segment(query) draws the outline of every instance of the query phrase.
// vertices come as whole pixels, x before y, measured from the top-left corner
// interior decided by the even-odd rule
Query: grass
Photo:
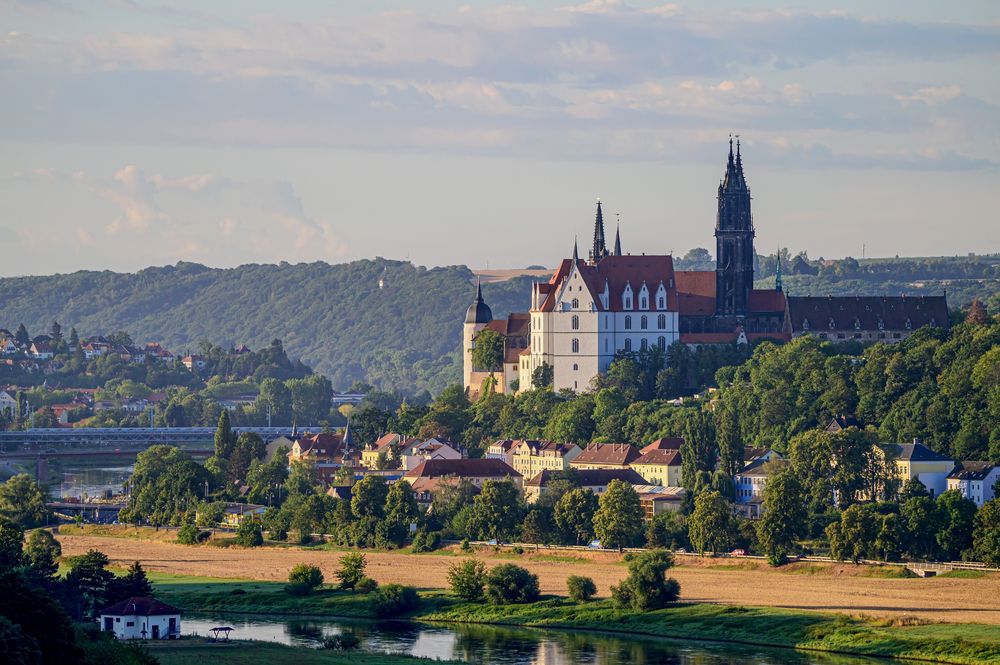
[[[420,665],[426,663],[447,663],[444,661],[434,661],[407,656],[357,651],[332,651],[300,647],[292,647],[275,643],[251,641],[234,641],[227,643],[211,643],[198,639],[182,639],[184,640],[151,642],[147,645],[150,652],[157,658],[161,665],[186,665],[199,662],[215,665]]]
[[[937,575],[937,577],[949,578],[972,579],[977,579],[985,577],[990,574],[989,571],[980,570],[956,569]]]
[[[532,604],[500,606],[460,601],[442,591],[422,592],[422,606],[408,617],[415,620],[600,631],[688,639],[712,640],[886,657],[921,659],[964,665],[1000,662],[1000,626],[973,624],[939,624],[903,617],[887,619],[759,607],[680,603],[663,610],[642,613],[615,609],[610,600],[580,603],[552,596]],[[178,576],[151,573],[158,598],[189,611],[215,611],[371,618],[372,614],[367,596],[328,589],[303,597],[287,596],[282,583]]]
[[[79,526],[74,524],[64,524],[59,526],[59,533],[65,535],[87,536],[117,538],[140,540],[173,541],[177,538],[174,531],[162,529],[158,530],[151,527],[137,527],[122,525],[83,524]]]

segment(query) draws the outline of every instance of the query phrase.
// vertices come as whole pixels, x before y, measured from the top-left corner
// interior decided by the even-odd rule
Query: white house
[[[6,413],[8,417],[13,417],[17,412],[17,400],[5,391],[0,391],[0,413]]]
[[[177,639],[180,635],[180,610],[149,597],[132,597],[104,609],[99,614],[99,623],[104,631],[113,633],[117,639]]]
[[[402,456],[402,468],[407,471],[413,470],[425,461],[436,460],[458,460],[464,457],[458,445],[444,439],[431,438],[424,441],[417,441],[403,450]]]
[[[947,490],[959,490],[963,497],[976,503],[977,507],[982,507],[984,503],[995,498],[996,494],[994,489],[1000,481],[1000,466],[989,462],[975,461],[958,462],[955,467],[947,477]]]

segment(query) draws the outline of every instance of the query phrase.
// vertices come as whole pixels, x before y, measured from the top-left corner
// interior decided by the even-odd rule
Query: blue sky
[[[620,215],[625,251],[658,253],[713,246],[714,196],[731,132],[740,134],[754,201],[758,252],[784,246],[816,256],[875,255],[932,255],[1000,250],[1000,5],[994,2],[713,2],[679,3],[546,0],[519,5],[478,2],[181,2],[14,0],[0,6],[0,275],[37,274],[86,268],[124,270],[188,260],[221,267],[256,262],[408,258],[420,264],[513,267],[539,263],[552,266],[591,233],[594,199],[601,196],[610,221]]]

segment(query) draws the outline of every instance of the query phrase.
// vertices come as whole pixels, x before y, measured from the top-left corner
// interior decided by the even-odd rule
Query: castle
[[[507,319],[494,319],[478,285],[476,298],[467,311],[463,328],[464,386],[476,393],[489,373],[473,366],[472,353],[478,333],[488,328],[505,338],[502,381],[497,371],[497,391],[510,393],[512,384],[523,390],[531,388],[533,370],[547,363],[553,370],[553,389],[584,390],[617,356],[656,347],[663,351],[677,341],[690,345],[746,343],[766,338],[781,342],[806,333],[831,341],[898,342],[923,325],[947,327],[948,315],[945,297],[792,297],[784,294],[779,266],[774,289],[754,289],[754,231],[750,190],[745,177],[739,142],[730,141],[726,172],[717,189],[716,266],[715,271],[675,271],[671,255],[623,254],[619,229],[612,250],[607,248],[602,206],[598,200],[592,245],[586,260],[581,259],[575,242],[571,259],[563,259],[548,282],[532,284],[530,311],[510,314]]]

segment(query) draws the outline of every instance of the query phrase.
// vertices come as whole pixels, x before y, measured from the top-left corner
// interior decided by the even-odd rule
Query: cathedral
[[[533,370],[546,363],[553,368],[553,389],[583,390],[619,355],[654,347],[664,350],[677,341],[693,346],[708,344],[744,344],[766,338],[781,342],[806,333],[831,341],[898,342],[920,326],[948,326],[948,315],[945,297],[791,297],[784,294],[779,266],[774,289],[754,289],[755,248],[750,189],[745,176],[739,142],[730,141],[726,172],[717,189],[716,267],[715,271],[675,271],[672,256],[623,253],[619,228],[612,249],[608,249],[601,203],[597,203],[592,246],[583,260],[575,243],[572,258],[562,260],[548,282],[532,284],[530,311],[495,320],[479,285],[474,303],[468,308],[463,328],[464,386],[476,393],[489,373],[473,366],[472,353],[478,333],[488,327],[505,338],[504,376],[496,388],[502,392],[531,389]]]

